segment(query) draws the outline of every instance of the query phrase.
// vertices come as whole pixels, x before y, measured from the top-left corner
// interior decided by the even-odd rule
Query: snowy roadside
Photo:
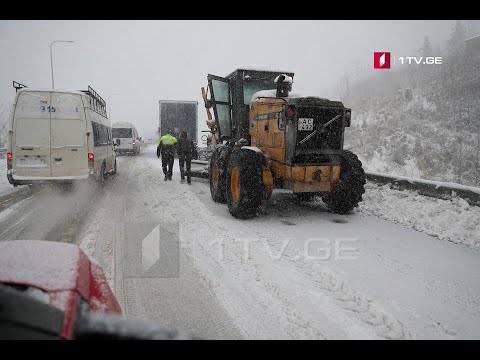
[[[25,186],[19,186],[15,188],[8,182],[7,175],[7,160],[5,159],[0,159],[0,196],[16,191],[17,191]]]
[[[328,211],[322,201],[299,203],[291,193],[276,192],[260,216],[249,221],[240,221],[232,217],[225,206],[211,201],[207,179],[195,179],[191,186],[179,183],[178,164],[174,167],[174,182],[164,182],[161,173],[161,163],[154,154],[147,153],[120,165],[120,171],[98,210],[92,212],[88,230],[79,236],[81,245],[102,264],[120,302],[127,304],[126,311],[142,318],[156,317],[162,321],[168,314],[160,303],[152,304],[153,295],[171,288],[150,281],[144,287],[123,277],[121,247],[115,240],[113,222],[178,222],[181,253],[187,255],[189,262],[214,292],[216,297],[246,339],[333,339],[476,338],[480,332],[478,305],[480,258],[471,249],[448,242],[443,242],[424,233],[372,216],[367,212],[390,205],[392,214],[400,215],[399,207],[414,212],[396,198],[403,195],[368,185],[362,206],[351,215],[337,215]],[[185,298],[174,289],[172,296],[194,312],[209,313],[196,296]],[[353,258],[336,259],[336,240],[348,241],[345,246],[354,246],[354,252],[346,251]],[[419,203],[440,201],[410,194]],[[332,256],[326,261],[324,240],[333,240],[327,249]],[[180,279],[185,276],[180,267]],[[307,247],[311,240],[318,242]]]
[[[6,159],[0,159],[0,196],[5,194],[14,189],[12,185],[10,184],[9,183],[6,175],[7,171],[7,166]]]
[[[379,185],[372,183],[367,183],[363,202],[359,203],[359,211],[366,214],[373,215],[386,220],[394,222],[438,238],[479,249],[480,245],[480,207],[472,206],[462,199],[457,197],[450,200],[437,199],[423,196],[413,191],[406,190],[402,191],[391,189],[389,185]]]
[[[451,245],[443,246],[437,239],[358,212],[347,216],[332,214],[326,210],[322,202],[296,204],[289,193],[277,193],[260,216],[250,221],[239,221],[230,216],[226,207],[210,200],[207,180],[198,180],[192,189],[184,189],[173,183],[168,187],[182,200],[176,203],[174,214],[180,222],[181,240],[186,250],[192,246],[196,266],[212,284],[218,297],[244,334],[245,338],[280,338],[299,339],[344,338],[389,339],[470,337],[479,330],[464,314],[476,318],[475,294],[479,292],[474,276],[468,276],[464,271],[478,267],[475,255]],[[304,248],[310,240],[317,241],[336,239],[351,240],[357,238],[359,246],[352,255],[356,260],[334,260],[324,261],[314,258],[317,250],[320,258],[325,254],[322,247],[313,245],[307,253]],[[453,266],[459,256],[468,266],[458,266],[452,275],[446,274],[444,269]],[[452,304],[460,299],[462,311]],[[157,162],[150,162],[151,168],[158,167]],[[249,240],[249,251],[244,249]],[[152,200],[161,194],[159,190]],[[416,300],[411,300],[412,291]],[[450,315],[444,314],[450,308]],[[440,260],[449,257],[453,260]]]
[[[246,338],[259,339],[387,338],[392,339],[410,338],[410,334],[397,319],[380,305],[353,289],[328,267],[317,268],[304,259],[296,247],[283,248],[278,240],[283,238],[282,225],[267,226],[265,217],[251,221],[239,221],[230,216],[224,207],[208,201],[215,209],[209,209],[195,193],[194,189],[174,182],[163,186],[151,186],[149,179],[156,179],[152,175],[160,171],[160,162],[152,158],[147,160],[148,168],[142,171],[146,187],[156,190],[147,194],[146,204],[163,219],[173,216],[180,224],[180,239],[182,248],[191,256],[196,268],[200,270],[211,284],[217,296]],[[169,208],[157,206],[169,195]],[[272,261],[272,257],[284,251],[280,259]],[[247,255],[245,247],[248,240],[252,241]],[[205,183],[199,188],[207,188]]]

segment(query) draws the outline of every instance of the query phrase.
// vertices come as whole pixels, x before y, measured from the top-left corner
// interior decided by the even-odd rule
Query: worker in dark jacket
[[[182,131],[179,139],[177,143],[177,152],[179,160],[180,171],[181,175],[181,183],[185,183],[185,173],[184,164],[186,163],[187,184],[191,185],[191,162],[194,152],[194,144],[192,140],[188,138],[186,131]]]
[[[162,166],[163,172],[165,176],[165,181],[172,180],[172,174],[174,162],[175,148],[175,144],[177,143],[177,139],[171,135],[170,131],[166,131],[168,132],[159,139],[159,143],[157,149],[157,158],[161,155],[162,159]]]

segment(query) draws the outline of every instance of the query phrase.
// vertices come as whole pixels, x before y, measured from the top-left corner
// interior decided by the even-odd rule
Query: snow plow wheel
[[[365,191],[364,186],[366,182],[365,173],[362,167],[362,163],[355,154],[347,150],[344,150],[342,156],[340,174],[340,183],[337,189],[321,198],[332,212],[339,214],[345,214],[351,212],[358,204],[362,199],[362,196]]]
[[[259,207],[263,198],[263,169],[262,164],[257,154],[250,150],[239,150],[233,153],[228,164],[227,177],[227,201],[230,213],[236,218],[245,219],[249,219],[255,217]]]
[[[209,169],[210,189],[212,199],[216,202],[222,203],[226,203],[226,198],[225,194],[226,188],[226,167],[224,163],[220,157],[219,151],[214,151],[211,158],[210,163]]]
[[[235,202],[239,202],[240,198],[240,192],[241,188],[240,183],[240,170],[238,166],[236,166],[232,168],[231,172],[230,185],[230,189],[233,201]]]

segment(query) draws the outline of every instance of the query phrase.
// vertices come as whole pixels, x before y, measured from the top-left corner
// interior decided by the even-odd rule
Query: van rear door
[[[51,93],[39,91],[35,92],[27,91],[23,91],[18,96],[14,114],[12,145],[13,159],[13,172],[15,176],[32,178],[33,177],[51,177],[50,127]]]
[[[51,101],[53,108],[50,114],[51,116],[51,171],[52,177],[88,176],[89,171],[88,167],[87,144],[87,128],[85,114],[81,95],[69,93],[53,92],[51,96]]]
[[[134,138],[133,129],[131,128],[113,128],[112,131],[112,135],[117,146],[116,148],[119,150],[132,150],[133,148],[133,144]]]

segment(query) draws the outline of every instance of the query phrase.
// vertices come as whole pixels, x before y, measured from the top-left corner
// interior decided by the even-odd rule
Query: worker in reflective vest
[[[173,136],[172,136],[170,131],[167,131],[167,133],[161,137],[160,136],[159,143],[157,149],[157,157],[162,157],[162,166],[163,172],[165,176],[165,181],[172,180],[172,174],[174,162],[175,148],[175,144],[177,143],[177,139]]]

